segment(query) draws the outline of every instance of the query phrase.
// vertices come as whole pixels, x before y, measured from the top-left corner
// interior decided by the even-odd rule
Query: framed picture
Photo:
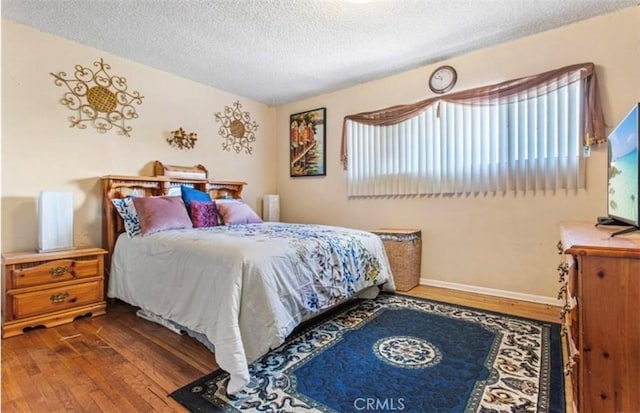
[[[290,177],[321,176],[326,176],[326,141],[326,108],[321,108],[290,115]]]

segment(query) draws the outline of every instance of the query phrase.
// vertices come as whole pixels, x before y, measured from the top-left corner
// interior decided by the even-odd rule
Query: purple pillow
[[[188,215],[182,198],[178,196],[169,196],[165,197],[159,197],[133,198],[133,202],[139,218],[142,235],[147,235],[165,230],[189,228],[193,227],[191,220]]]
[[[181,196],[184,203],[188,211],[190,212],[190,203],[193,201],[209,202],[212,201],[211,196],[207,193],[202,191],[187,187],[183,185],[181,188]]]
[[[190,210],[192,223],[195,228],[218,226],[218,210],[215,202],[190,201]]]
[[[216,206],[225,225],[242,224],[259,223],[263,222],[259,216],[246,204],[237,202],[239,203],[222,203]]]

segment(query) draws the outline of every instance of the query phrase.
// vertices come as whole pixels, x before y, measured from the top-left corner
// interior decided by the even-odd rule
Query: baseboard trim
[[[431,286],[474,293],[482,294],[518,300],[560,307],[562,306],[562,301],[556,298],[550,297],[527,294],[503,290],[482,287],[464,284],[454,283],[424,278],[420,278],[419,283],[420,285]]]

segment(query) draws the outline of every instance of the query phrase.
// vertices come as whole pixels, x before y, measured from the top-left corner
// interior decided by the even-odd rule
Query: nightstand
[[[45,253],[25,252],[6,253],[2,255],[4,296],[2,337],[6,338],[22,334],[28,329],[39,326],[50,327],[71,322],[77,317],[90,315],[95,316],[105,314],[106,308],[104,293],[104,255],[108,252],[100,248],[84,247],[71,250]]]

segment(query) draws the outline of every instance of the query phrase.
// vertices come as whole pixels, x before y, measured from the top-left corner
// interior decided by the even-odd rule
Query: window
[[[492,193],[523,190],[548,190],[585,188],[585,165],[582,148],[584,136],[604,136],[604,130],[599,100],[593,104],[595,79],[587,75],[581,66],[549,77],[549,73],[504,83],[401,107],[345,117],[343,148],[344,155],[349,154],[347,174],[349,196],[368,196],[485,193]],[[544,82],[530,82],[536,76],[543,76]],[[503,94],[506,85],[515,85],[512,91]]]

